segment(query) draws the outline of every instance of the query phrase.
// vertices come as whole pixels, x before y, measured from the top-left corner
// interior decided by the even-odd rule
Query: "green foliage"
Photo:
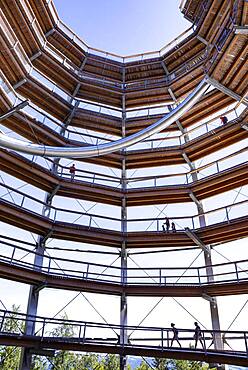
[[[0,369],[3,370],[17,370],[18,368],[20,358],[21,350],[22,349],[14,347],[6,346],[0,346]],[[15,332],[19,333],[23,328],[23,325],[20,327],[16,318],[17,314],[19,311],[19,306],[12,305],[12,309],[11,309],[14,313],[4,319],[3,328],[2,330],[6,332]]]
[[[202,364],[202,362],[196,361],[181,360],[171,359],[165,359],[155,358],[153,361],[152,365],[154,369],[159,370],[206,370],[209,368],[207,364]]]
[[[149,366],[148,363],[143,360],[139,366],[135,368],[137,369],[134,370],[153,370],[154,366],[152,367]]]

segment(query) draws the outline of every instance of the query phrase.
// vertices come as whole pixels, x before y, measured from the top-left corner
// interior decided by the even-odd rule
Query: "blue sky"
[[[156,50],[161,48],[177,36],[191,25],[183,16],[179,9],[180,0],[69,0],[54,0],[54,3],[61,19],[77,33],[90,46],[117,53],[124,55]]]

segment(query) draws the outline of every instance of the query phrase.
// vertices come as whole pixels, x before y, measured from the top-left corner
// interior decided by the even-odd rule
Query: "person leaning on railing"
[[[229,119],[225,116],[221,116],[220,119],[223,125],[227,124],[228,120]]]

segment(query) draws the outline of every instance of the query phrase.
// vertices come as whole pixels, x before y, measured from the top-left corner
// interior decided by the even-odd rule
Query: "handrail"
[[[19,343],[23,334],[26,338],[42,340],[44,346],[44,340],[49,339],[49,346],[54,341],[59,340],[60,348],[63,348],[63,336],[55,337],[54,330],[60,325],[71,327],[72,335],[65,338],[66,344],[78,344],[82,351],[82,344],[89,344],[107,345],[109,350],[111,346],[129,347],[140,350],[141,348],[161,351],[168,350],[172,347],[175,352],[176,340],[173,347],[172,340],[174,333],[172,328],[158,326],[154,327],[134,325],[125,325],[105,323],[100,323],[75,320],[53,318],[49,317],[29,315],[22,313],[5,310],[0,310],[0,333],[4,344],[4,339],[10,336],[13,340],[17,334]],[[226,355],[229,362],[232,355],[232,361],[242,360],[242,364],[247,363],[248,349],[247,343],[248,331],[220,330],[200,330],[199,338],[196,341],[196,329],[177,328],[179,335],[178,339],[182,348],[176,349],[186,355],[189,350],[191,352],[196,351],[200,357],[204,354],[221,355],[221,360]],[[24,324],[28,325],[32,328],[33,334],[31,335],[25,334],[23,330]],[[199,341],[202,349],[192,349],[192,341],[195,342],[195,347]],[[121,334],[124,329],[127,334],[127,341],[122,340]],[[5,324],[12,319],[16,324],[11,326]],[[218,346],[213,349],[208,348],[216,344],[218,342]]]
[[[18,317],[23,318],[29,321],[33,321],[37,322],[39,319],[43,322],[45,318],[46,324],[51,323],[61,323],[70,325],[85,324],[95,327],[106,328],[112,327],[115,328],[123,328],[124,325],[95,322],[81,320],[63,319],[64,318],[48,317],[42,316],[29,314],[7,310],[0,309],[0,317],[6,319],[7,319],[6,314],[11,315],[14,319],[18,320]],[[164,330],[169,331],[173,334],[173,330],[170,328],[158,326],[154,326],[152,327],[148,326],[126,325],[124,327],[130,330],[134,329],[140,331],[145,330],[159,331]],[[215,329],[206,330],[202,329],[202,332],[211,334],[215,333],[232,334],[239,334],[248,333],[248,332],[244,331],[224,330],[213,330]],[[180,331],[185,332],[194,333],[196,329],[179,328]]]
[[[240,165],[240,163],[234,166],[229,167],[226,169],[221,170],[220,167],[221,163],[231,158],[235,157],[248,151],[248,146],[247,146],[235,152],[225,156],[217,160],[208,163],[193,170],[187,172],[166,174],[160,175],[152,175],[133,177],[127,177],[126,181],[131,184],[135,186],[137,182],[142,182],[152,180],[154,184],[152,185],[145,185],[148,187],[156,187],[163,186],[163,184],[158,185],[157,181],[163,179],[181,178],[182,176],[184,179],[182,185],[187,185],[192,184],[195,182],[192,177],[193,174],[197,174],[204,170],[216,165],[216,170],[212,174],[208,174],[201,177],[198,181],[212,176],[216,174],[223,173],[227,170],[231,170]],[[121,180],[121,177],[104,174],[94,171],[89,171],[85,170],[77,169],[74,180],[78,180],[87,181],[87,179],[93,180],[89,183],[95,182],[94,183],[98,180],[112,182],[120,184]],[[59,164],[57,165],[61,170],[57,175],[63,177],[68,177],[72,176],[70,175],[68,167]],[[54,162],[49,158],[46,160],[52,164]],[[31,164],[36,157],[34,156],[31,161]],[[242,164],[248,163],[247,161],[243,161]],[[177,183],[174,185],[178,185],[178,181]]]
[[[100,220],[104,220],[113,221],[116,228],[120,231],[121,222],[121,218],[106,216],[99,215],[83,212],[72,210],[65,209],[47,204],[33,197],[11,187],[7,185],[1,183],[0,186],[6,189],[7,193],[4,196],[9,195],[9,190],[16,193],[21,195],[22,198],[18,207],[25,208],[24,205],[25,199],[31,200],[37,204],[44,206],[52,211],[53,211],[53,215],[49,215],[49,219],[53,219],[54,222],[59,221],[58,217],[58,213],[64,213],[73,214],[78,216],[74,222],[77,222],[79,219],[81,225],[85,225],[85,220],[80,220],[85,215],[88,221],[87,225],[90,229],[91,227],[92,220],[95,221],[95,219]],[[224,212],[224,219],[223,221],[223,214],[221,222],[226,221],[228,224],[232,219],[241,218],[241,210],[239,207],[239,214],[234,216],[229,214],[230,210],[239,206],[246,205],[248,204],[248,200],[245,200],[220,207],[207,211],[202,214],[206,216],[206,225],[212,225],[217,223],[208,219],[207,215],[208,216],[217,212]],[[151,222],[151,227],[155,225],[155,231],[160,231],[162,228],[162,224],[164,220],[164,216],[162,217],[134,218],[130,218],[127,220],[128,230],[136,222],[136,229],[140,223]],[[197,213],[196,215],[179,217],[172,217],[178,227],[179,226],[182,231],[186,226],[192,229],[199,229],[199,216]],[[3,199],[3,195],[0,198],[2,201],[13,204],[13,202],[7,201]],[[114,230],[111,227],[111,222],[110,222],[107,229]],[[181,226],[177,223],[182,222],[185,224]],[[40,216],[40,215],[32,209],[32,212]],[[247,216],[247,212],[245,212],[244,216]],[[142,231],[145,225],[143,223],[143,228],[141,228]],[[100,229],[104,229],[98,226],[96,226]],[[106,225],[104,228],[106,229]]]
[[[122,285],[133,285],[172,286],[197,286],[216,285],[226,283],[240,283],[248,280],[248,267],[247,269],[248,260],[243,260],[221,263],[211,265],[192,267],[141,267],[143,268],[130,267],[124,268],[126,279],[124,284],[122,278],[123,268],[119,267],[90,262],[68,259],[69,258],[54,257],[40,254],[25,247],[22,247],[9,242],[0,240],[0,245],[8,247],[8,255],[4,254],[0,254],[0,262],[7,263],[12,266],[22,267],[29,270],[33,270],[53,276],[65,276],[68,278],[78,278],[90,281],[94,281]],[[42,256],[43,262],[42,266],[27,262],[16,257],[16,254],[20,255],[20,251],[33,256]],[[66,263],[68,265],[62,268],[58,267],[60,262]],[[207,273],[209,267],[212,268],[213,274]],[[137,274],[144,271],[149,272],[149,274]],[[220,272],[220,267],[224,269]],[[217,269],[217,274],[213,271]],[[183,274],[186,270],[188,274]],[[106,273],[107,269],[111,272]],[[80,266],[77,268],[74,266]]]
[[[240,150],[225,156],[217,160],[210,162],[207,164],[196,168],[196,169],[188,171],[189,172],[176,173],[163,175],[143,176],[137,177],[127,178],[127,182],[129,183],[133,183],[141,181],[154,180],[155,186],[157,186],[156,182],[158,179],[162,179],[174,177],[178,177],[185,176],[186,180],[186,184],[190,184],[189,178],[192,174],[196,174],[214,165],[216,165],[216,167],[217,171],[210,175],[208,174],[202,178],[209,177],[217,173],[223,172],[227,169],[225,169],[221,171],[219,167],[219,165],[221,162],[238,155],[248,151],[248,145],[247,147],[240,149]],[[235,168],[237,165],[236,166],[228,167],[228,170]],[[248,163],[247,161],[245,161],[241,163],[243,164]],[[193,182],[193,178],[191,182],[192,184]],[[197,180],[199,181],[203,178]]]
[[[187,172],[166,174],[160,175],[153,175],[133,177],[127,177],[127,183],[131,183],[135,185],[136,181],[137,182],[153,180],[154,185],[147,185],[147,187],[153,187],[163,186],[163,184],[158,185],[157,181],[161,179],[169,179],[179,177],[185,177],[182,184],[188,184],[193,183],[193,178],[190,182],[190,178],[192,174],[201,172],[201,171],[216,165],[216,170],[212,174],[204,176],[201,178],[209,177],[215,174],[220,173],[227,169],[221,170],[219,165],[226,160],[237,156],[248,151],[248,146],[247,146],[239,150],[234,153],[229,154],[214,161],[208,163],[193,170]],[[77,169],[75,176],[75,179],[86,179],[83,181],[87,181],[87,179],[92,179],[93,182],[96,182],[97,180],[113,182],[120,183],[121,179],[120,177],[111,175],[104,174],[96,171],[92,171]],[[58,164],[58,166],[61,170],[57,175],[62,177],[64,176],[69,177],[68,167]],[[36,156],[32,156],[34,157],[30,160],[31,164],[35,162]],[[54,162],[49,158],[45,159],[52,164]],[[230,169],[235,168],[235,166],[229,167],[227,168]],[[238,119],[235,119],[231,122],[234,122]],[[241,163],[247,163],[245,161]]]

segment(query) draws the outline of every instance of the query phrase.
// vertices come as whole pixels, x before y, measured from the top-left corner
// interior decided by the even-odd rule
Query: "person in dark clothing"
[[[164,232],[169,232],[170,224],[169,218],[167,217],[166,216],[165,221],[162,225],[162,228]]]
[[[220,119],[223,125],[224,125],[228,122],[228,118],[225,116],[221,116]]]
[[[73,181],[75,176],[76,168],[74,163],[73,165],[69,167],[69,171],[71,175],[71,181]]]
[[[176,341],[179,345],[181,348],[181,345],[179,341],[178,335],[178,331],[179,332],[177,328],[176,328],[174,323],[171,323],[171,325],[173,333],[173,337],[171,343],[171,348],[172,346],[174,341]]]
[[[171,223],[172,232],[175,233],[176,231],[176,227],[174,222]]]
[[[200,341],[200,342],[204,350],[205,348],[204,342],[201,329],[198,323],[196,322],[194,323],[195,327],[195,331],[194,335],[195,343],[195,349],[197,346],[198,341]]]

